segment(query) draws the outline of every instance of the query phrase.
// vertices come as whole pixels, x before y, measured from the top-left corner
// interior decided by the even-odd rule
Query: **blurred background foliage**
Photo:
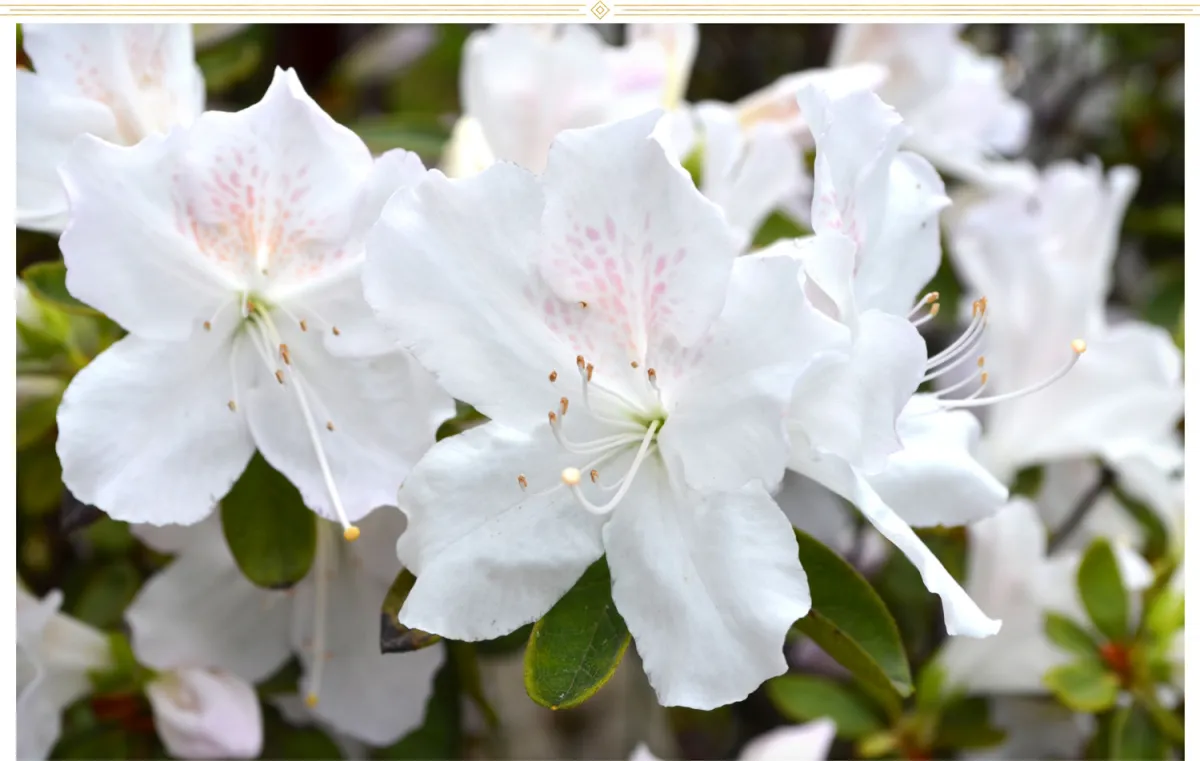
[[[1182,346],[1184,201],[1183,196],[1183,25],[971,25],[964,35],[982,50],[1008,59],[1014,89],[1033,109],[1032,139],[1023,155],[1041,166],[1058,159],[1098,158],[1105,166],[1128,164],[1138,168],[1142,179],[1124,224],[1112,305],[1176,332]],[[294,67],[310,93],[334,117],[357,132],[376,153],[401,146],[419,154],[428,166],[436,166],[459,109],[461,51],[472,25],[297,24],[293,25],[197,25],[197,59],[206,76],[209,108],[234,111],[259,100],[276,66]],[[102,518],[64,492],[54,445],[56,396],[18,411],[17,537],[19,574],[37,595],[61,587],[67,612],[97,627],[119,630],[123,611],[144,580],[166,560],[133,539],[126,525]],[[616,681],[604,690],[611,700],[593,711],[537,712],[538,730],[560,735],[553,745],[534,746],[520,736],[534,725],[510,724],[500,733],[480,692],[477,656],[483,660],[516,652],[524,642],[519,633],[502,641],[452,653],[431,700],[425,725],[392,747],[371,753],[376,758],[440,758],[482,754],[520,756],[542,746],[550,755],[594,755],[587,728],[599,710],[616,711],[623,734],[637,736],[654,701],[643,685],[625,693]],[[704,25],[687,100],[736,100],[788,73],[825,65],[836,31],[835,25]],[[945,708],[941,728],[966,728],[967,737],[951,738],[956,748],[993,737],[985,716],[968,700],[948,707],[932,704],[934,674],[921,674],[920,666],[941,640],[940,607],[911,566],[896,554],[871,573],[872,583],[897,620],[918,677],[918,698],[902,709],[917,724]],[[69,712],[56,758],[163,758],[143,701],[86,701]],[[762,688],[742,703],[710,712],[671,710],[665,723],[688,758],[729,758],[753,736],[787,721]],[[50,325],[45,336],[23,336],[26,342],[67,338],[66,358],[32,369],[60,384],[120,335],[114,324],[69,301],[60,282],[44,282],[44,295],[61,298],[71,325]],[[330,758],[343,752],[319,728],[290,728],[268,704],[265,758]],[[966,546],[962,529],[921,532],[949,570],[961,580]],[[53,237],[17,231],[17,271],[60,257]],[[296,670],[287,668],[260,689],[265,695],[294,688]],[[936,285],[946,294],[956,291],[953,272],[944,266]],[[914,759],[933,751],[926,745],[889,750]],[[508,677],[516,690],[499,700],[525,699],[518,671]],[[613,43],[623,38],[620,26],[603,26],[599,30]],[[810,672],[822,669],[820,657],[796,666]],[[464,712],[458,696],[474,692],[476,698]],[[851,745],[838,744],[831,757],[850,752]],[[621,669],[642,678],[637,663]],[[17,65],[28,65],[18,45]]]

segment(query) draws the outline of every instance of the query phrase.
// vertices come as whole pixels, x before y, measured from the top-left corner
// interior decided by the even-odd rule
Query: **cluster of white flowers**
[[[735,104],[683,101],[700,34],[696,26],[633,27],[626,45],[611,47],[588,28],[498,27],[474,33],[464,49],[463,110],[440,171],[399,149],[374,157],[359,137],[323,112],[291,70],[279,70],[260,103],[235,113],[206,111],[189,26],[24,26],[24,44],[36,71],[17,72],[18,225],[60,234],[69,292],[128,332],[74,376],[58,407],[58,454],[66,487],[175,559],[145,585],[125,614],[136,658],[157,674],[146,689],[164,745],[180,758],[255,757],[262,747],[261,713],[252,687],[298,655],[305,701],[287,703],[288,714],[368,745],[389,745],[419,724],[444,647],[383,656],[378,645],[380,604],[402,567],[417,576],[398,618],[403,625],[459,641],[494,639],[542,617],[601,556],[611,571],[612,595],[662,705],[709,709],[740,700],[785,669],[784,636],[812,604],[793,524],[839,547],[851,530],[830,493],[845,499],[913,564],[945,610],[945,667],[971,691],[1034,693],[1055,656],[1040,629],[1045,610],[1077,610],[1070,581],[1079,546],[1047,557],[1045,537],[1069,499],[1010,500],[1007,487],[1018,468],[1047,463],[1046,489],[1077,494],[1092,482],[1098,456],[1174,527],[1182,521],[1180,352],[1162,331],[1137,322],[1112,323],[1104,311],[1118,226],[1137,180],[1133,170],[1066,163],[1040,170],[998,158],[1023,147],[1029,113],[1004,90],[1002,66],[960,42],[957,27],[844,27],[828,69],[793,74]],[[292,590],[266,591],[241,576],[213,511],[257,453],[294,484],[319,519],[313,570]],[[61,595],[19,602],[19,737],[22,757],[45,757],[58,735],[59,714],[111,658],[103,635],[56,612]],[[976,294],[961,338],[931,352],[919,329],[939,310],[938,294],[923,292],[940,265],[946,225],[953,264]],[[971,560],[965,591],[913,530],[970,524]],[[806,222],[813,235],[753,250],[753,234],[773,210]],[[796,730],[775,753],[824,757],[833,729],[824,722]],[[489,422],[434,443],[456,400],[472,405]],[[1135,539],[1116,507],[1099,507],[1083,534]],[[981,190],[969,206],[942,220],[950,201],[938,169]],[[1148,583],[1149,571],[1132,551],[1125,568],[1133,589]]]

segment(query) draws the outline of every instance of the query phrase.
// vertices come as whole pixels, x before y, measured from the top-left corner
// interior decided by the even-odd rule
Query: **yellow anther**
[[[309,692],[305,698],[305,702],[308,708],[315,708],[318,703],[318,697],[314,692]]]
[[[549,381],[553,383],[557,380],[558,375],[557,371],[552,370],[549,375]]]
[[[528,488],[528,480],[524,474],[519,474],[517,479],[519,484],[523,490]]]
[[[560,410],[562,415],[565,416],[568,410],[569,402],[568,398],[564,396],[560,398]]]
[[[590,472],[590,478],[593,483],[598,483],[599,473],[597,469],[592,469]]]
[[[352,525],[344,529],[343,535],[345,540],[349,542],[352,542],[358,539],[361,533],[360,529],[357,527]]]

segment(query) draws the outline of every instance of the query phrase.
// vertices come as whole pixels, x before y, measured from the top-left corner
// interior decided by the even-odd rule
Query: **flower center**
[[[944,350],[928,358],[923,382],[932,381],[949,373],[973,360],[979,371],[935,393],[942,409],[957,409],[988,406],[1020,398],[1041,391],[1065,377],[1075,365],[1086,350],[1086,342],[1080,338],[1070,341],[1071,355],[1059,368],[1044,378],[1025,387],[1007,393],[985,397],[981,396],[989,380],[989,373],[985,370],[986,358],[976,353],[987,327],[988,304],[985,296],[972,303],[972,319],[962,334]],[[908,315],[914,326],[920,326],[938,314],[938,292],[932,292],[920,300]],[[977,381],[979,384],[975,391],[963,398],[949,398],[950,395]],[[927,308],[927,313],[918,317]]]
[[[271,315],[272,311],[277,309],[296,321],[302,331],[308,332],[307,320],[297,318],[280,305],[271,305],[259,296],[248,292],[240,294],[242,326],[260,358],[280,385],[290,388],[297,399],[308,434],[336,515],[344,530],[343,535],[347,541],[355,541],[361,531],[348,520],[311,408],[302,373],[293,361],[292,350],[282,339]],[[226,404],[232,413],[238,410],[236,395],[238,386],[234,354],[231,352],[231,370],[235,397]],[[204,328],[209,331],[217,316],[236,299],[231,299],[218,308],[212,319],[204,323]],[[324,425],[327,434],[335,431],[333,420],[327,420]],[[342,334],[336,326],[329,325],[332,334],[338,336]],[[314,314],[315,320],[325,321]]]

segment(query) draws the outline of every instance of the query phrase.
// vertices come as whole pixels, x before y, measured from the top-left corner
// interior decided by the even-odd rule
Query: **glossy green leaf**
[[[56,418],[61,396],[57,394],[52,396],[33,400],[16,409],[16,446],[18,451],[28,448],[45,439],[56,426]]]
[[[383,116],[366,118],[349,126],[367,145],[373,153],[381,153],[385,151],[400,148],[414,152],[427,161],[438,159],[449,139],[449,131],[435,119],[413,117]]]
[[[1149,713],[1138,702],[1118,709],[1113,718],[1110,730],[1109,751],[1109,758],[1122,761],[1151,761],[1155,759],[1165,759],[1170,757],[1170,744],[1160,732]]]
[[[869,583],[845,560],[813,537],[796,530],[800,559],[808,578],[813,603],[810,613],[795,625],[832,657],[865,682],[900,696],[908,696],[913,690],[911,672],[897,626],[884,604]]]
[[[270,589],[285,589],[295,584],[306,576],[314,560],[317,537],[316,517],[304,506],[299,491],[285,477],[270,466],[260,454],[256,453],[242,475],[221,503],[221,519],[226,541],[241,571],[253,584]]]
[[[806,229],[795,220],[779,211],[773,211],[763,222],[755,234],[751,245],[751,249],[759,249],[781,240],[788,240],[810,235],[811,231]]]
[[[55,442],[48,438],[18,452],[16,460],[17,464],[16,483],[19,506],[23,512],[33,515],[43,515],[51,513],[59,508],[64,492],[61,476],[61,465],[55,450]]]
[[[1044,622],[1044,631],[1048,638],[1059,647],[1075,655],[1094,658],[1098,656],[1098,644],[1090,633],[1070,618],[1057,613],[1050,612],[1046,614]]]
[[[1079,594],[1093,625],[1109,640],[1119,641],[1125,639],[1129,633],[1128,597],[1123,582],[1116,557],[1109,543],[1102,539],[1097,539],[1086,550],[1081,560],[1077,575]]]
[[[857,691],[852,686],[821,677],[797,674],[789,674],[769,680],[766,684],[766,693],[778,711],[787,718],[796,722],[806,722],[825,717],[832,719],[837,725],[837,734],[844,739],[859,739],[884,730],[887,725],[869,698]]]
[[[75,617],[97,628],[106,629],[118,627],[122,623],[124,611],[132,601],[141,586],[142,578],[130,560],[122,559],[102,566],[87,575],[78,598],[69,612]]]
[[[955,701],[946,706],[939,721],[934,743],[936,748],[970,749],[991,747],[1004,741],[1007,733],[991,723],[988,700],[981,697],[971,697]]]
[[[399,623],[398,614],[416,581],[415,576],[404,568],[397,576],[384,599],[381,613],[380,650],[382,654],[412,652],[440,642],[442,637],[407,627]]]
[[[206,88],[209,93],[218,94],[223,92],[254,75],[259,68],[263,57],[262,44],[250,35],[239,35],[197,53],[196,60],[204,75]]]
[[[1099,662],[1084,660],[1055,667],[1046,673],[1043,680],[1046,685],[1062,703],[1074,710],[1089,713],[1098,713],[1109,709],[1114,705],[1119,691],[1119,681],[1117,676],[1107,670]]]
[[[525,653],[524,676],[527,693],[538,704],[554,709],[574,707],[584,702],[598,691],[612,676],[623,657],[630,641],[630,634],[612,599],[610,576],[605,558],[601,558],[586,571],[572,589],[565,594],[533,628]]]
[[[53,306],[76,314],[99,315],[99,312],[73,297],[66,288],[66,268],[63,262],[42,262],[28,266],[21,274],[32,296]]]

